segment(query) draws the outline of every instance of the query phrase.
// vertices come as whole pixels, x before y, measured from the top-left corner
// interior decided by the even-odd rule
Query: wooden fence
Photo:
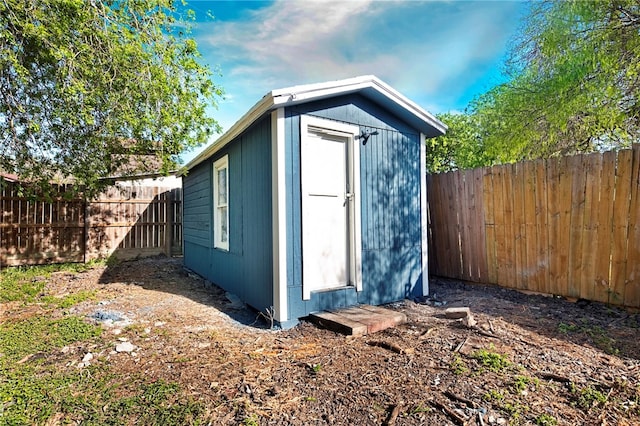
[[[432,175],[427,177],[430,225],[430,272],[434,275],[503,286],[517,289],[598,301],[632,307],[640,307],[640,145],[636,144],[632,149],[527,162]]]
[[[161,254],[173,255],[182,254],[182,188],[170,188],[135,186],[113,187],[91,202],[65,197],[64,187],[60,187],[59,197],[50,202],[19,197],[15,185],[7,183],[1,188],[0,209],[0,267],[65,262],[85,262],[94,258],[114,256],[121,259]]]

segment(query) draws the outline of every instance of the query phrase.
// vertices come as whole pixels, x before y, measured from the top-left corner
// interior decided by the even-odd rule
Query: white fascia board
[[[371,86],[371,82],[376,79],[374,76],[363,76],[342,80],[315,84],[296,86],[275,90],[271,92],[275,104],[281,104],[292,105],[333,96],[356,92]]]
[[[285,127],[284,108],[278,108],[271,113],[271,123],[272,138],[271,142],[272,156],[272,240],[273,248],[272,252],[273,260],[273,314],[276,321],[282,323],[289,320],[287,297],[287,255],[286,208],[285,167]]]
[[[219,138],[188,163],[185,166],[183,170],[189,170],[210,157],[239,135],[274,106],[273,97],[268,94],[257,103],[244,115],[227,131]],[[180,173],[185,174],[184,171]]]
[[[406,110],[410,112],[420,119],[428,123],[444,135],[448,127],[434,116],[390,86],[382,81],[374,77],[372,83],[374,88],[385,95]]]
[[[420,120],[429,124],[442,134],[446,132],[447,126],[431,114],[381,80],[372,75],[367,75],[344,80],[285,88],[272,91],[271,95],[274,99],[274,104],[279,105],[291,105],[334,96],[357,92],[371,88],[413,115]]]
[[[186,165],[180,174],[184,174],[184,170],[189,170],[213,155],[245,130],[266,113],[275,108],[284,107],[335,96],[358,92],[364,92],[368,90],[373,90],[379,94],[388,102],[393,102],[419,120],[428,124],[442,134],[446,132],[447,126],[431,114],[373,75],[366,75],[342,80],[305,85],[294,86],[286,88],[274,90],[268,93],[225,133],[211,145],[204,150]]]

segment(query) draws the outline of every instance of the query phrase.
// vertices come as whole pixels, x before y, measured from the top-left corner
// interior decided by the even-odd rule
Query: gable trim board
[[[406,122],[430,138],[446,133],[447,126],[421,107],[373,75],[366,75],[337,81],[297,86],[270,91],[217,140],[188,163],[185,167],[187,171],[209,158],[239,135],[266,113],[276,108],[285,107],[357,92],[394,112]]]

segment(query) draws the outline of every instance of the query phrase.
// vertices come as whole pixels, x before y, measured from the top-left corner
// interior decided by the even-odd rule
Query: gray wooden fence
[[[50,201],[31,199],[19,196],[15,183],[4,183],[1,189],[0,206],[0,266],[12,266],[67,262],[85,262],[94,258],[114,256],[123,259],[160,254],[177,255],[182,254],[182,188],[144,187],[135,186],[112,187],[93,201],[66,197],[64,186],[59,187],[59,196]]]

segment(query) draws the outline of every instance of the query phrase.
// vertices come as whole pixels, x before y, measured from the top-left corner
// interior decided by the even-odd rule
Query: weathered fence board
[[[427,178],[429,204],[431,249],[430,272],[435,275],[499,285],[512,288],[593,300],[640,308],[640,144],[635,144],[632,149],[527,162],[432,175]]]
[[[0,211],[0,266],[10,266],[64,262],[82,262],[101,257],[115,256],[121,259],[159,254],[176,255],[182,253],[181,188],[133,186],[112,187],[95,200],[87,202],[81,199],[68,199],[65,195],[65,188],[60,186],[58,196],[49,201],[36,200],[20,197],[15,186],[6,182],[1,188]]]

